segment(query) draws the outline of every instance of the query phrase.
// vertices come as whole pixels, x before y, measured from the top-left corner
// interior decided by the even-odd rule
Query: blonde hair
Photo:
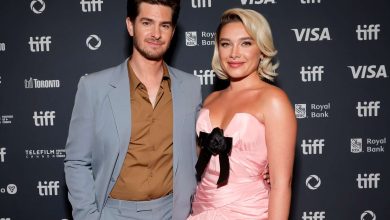
[[[278,63],[274,64],[272,62],[273,57],[278,53],[274,46],[273,41],[271,30],[269,25],[267,21],[264,16],[257,12],[253,10],[247,9],[233,8],[225,11],[222,16],[218,27],[216,32],[215,41],[214,52],[212,60],[212,67],[217,76],[221,79],[228,79],[227,75],[222,68],[218,50],[219,44],[219,39],[222,28],[227,24],[235,22],[241,22],[244,26],[249,35],[254,39],[261,52],[263,56],[263,60],[259,61],[258,72],[259,76],[268,80],[273,81],[278,74],[274,71],[278,68]]]

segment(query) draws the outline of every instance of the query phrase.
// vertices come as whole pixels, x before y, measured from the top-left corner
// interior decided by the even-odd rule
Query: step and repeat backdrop
[[[207,96],[211,91],[223,88],[226,84],[216,78],[210,64],[214,45],[215,32],[221,13],[228,8],[237,7],[249,8],[260,12],[268,19],[272,29],[280,63],[279,74],[276,84],[287,92],[294,107],[299,126],[296,148],[291,215],[290,219],[315,220],[381,220],[390,219],[389,149],[390,127],[389,31],[390,27],[390,3],[385,0],[350,0],[346,1],[306,0],[183,0],[181,13],[173,42],[166,59],[169,64],[199,77],[203,87],[203,97]],[[2,0],[0,7],[0,220],[38,219],[59,220],[72,219],[63,172],[64,149],[78,80],[82,75],[119,64],[131,54],[131,42],[125,28],[126,0],[79,0],[65,1],[43,0]]]

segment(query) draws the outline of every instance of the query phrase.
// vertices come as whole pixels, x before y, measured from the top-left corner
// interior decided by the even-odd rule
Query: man
[[[126,20],[127,29],[133,40],[133,55],[122,64],[81,78],[79,83],[72,115],[66,147],[65,170],[66,181],[69,191],[68,196],[73,208],[73,216],[74,220],[105,219],[176,219],[181,220],[186,218],[190,212],[191,198],[196,186],[195,169],[196,158],[195,124],[196,116],[201,104],[201,88],[198,78],[166,65],[163,60],[163,55],[167,50],[174,33],[180,7],[180,0],[128,0],[128,16]]]

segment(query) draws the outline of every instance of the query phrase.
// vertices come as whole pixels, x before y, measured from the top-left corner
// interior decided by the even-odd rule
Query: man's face
[[[141,3],[139,7],[139,13],[133,24],[128,17],[127,20],[127,26],[129,33],[133,38],[133,46],[134,48],[133,55],[139,54],[145,58],[151,60],[161,60],[163,56],[169,47],[174,32],[174,28],[172,24],[172,10],[170,7],[161,5],[154,5],[146,3]]]

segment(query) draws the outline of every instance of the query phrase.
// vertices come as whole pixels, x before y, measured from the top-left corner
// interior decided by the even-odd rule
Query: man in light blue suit
[[[69,134],[66,146],[65,171],[66,182],[69,190],[68,197],[73,209],[72,213],[74,220],[121,219],[169,219],[182,220],[187,218],[191,208],[191,199],[196,186],[195,171],[194,167],[197,159],[195,126],[196,116],[201,104],[201,90],[199,78],[168,66],[163,62],[163,55],[167,51],[175,29],[180,7],[180,0],[128,0],[128,16],[126,20],[128,32],[133,38],[133,55],[120,65],[82,77],[79,83],[69,129]]]

